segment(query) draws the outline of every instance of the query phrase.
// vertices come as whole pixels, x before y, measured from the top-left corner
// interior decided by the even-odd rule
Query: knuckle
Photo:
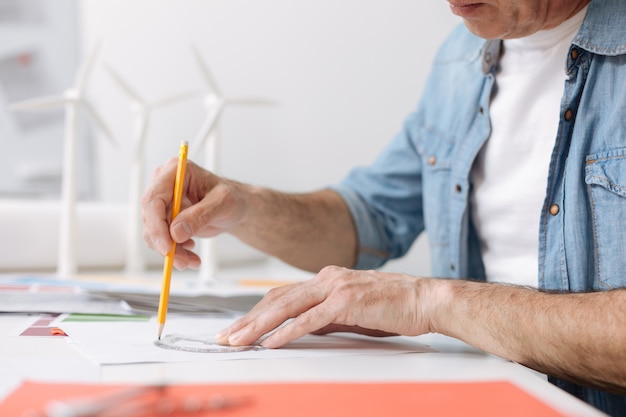
[[[265,297],[268,299],[275,299],[283,293],[280,291],[280,287],[275,287],[273,288],[272,288],[267,292]]]
[[[271,301],[272,308],[276,310],[282,311],[289,307],[290,306],[292,302],[290,298],[288,297],[283,297],[282,294],[277,294],[277,295],[273,297],[270,301]]]
[[[261,332],[261,325],[260,320],[249,320],[242,324],[241,329],[245,328],[247,333],[250,334],[256,334]]]
[[[298,315],[294,320],[294,326],[303,327],[309,329],[315,321],[317,321],[313,314],[312,310],[308,310]],[[322,326],[317,326],[320,327]]]
[[[316,277],[322,281],[329,280],[333,281],[341,277],[348,269],[338,266],[333,265],[329,265],[322,268]]]
[[[346,269],[345,268],[334,265],[328,265],[323,268],[320,272],[321,274],[328,275],[334,275],[342,272]]]

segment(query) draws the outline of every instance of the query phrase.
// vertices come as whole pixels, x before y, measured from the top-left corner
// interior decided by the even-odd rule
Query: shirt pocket
[[[619,148],[586,156],[585,181],[591,208],[595,248],[595,267],[599,289],[608,289],[626,286],[626,148]]]

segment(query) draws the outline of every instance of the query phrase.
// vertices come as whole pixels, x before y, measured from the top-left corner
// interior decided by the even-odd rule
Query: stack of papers
[[[262,298],[263,294],[257,291],[239,292],[232,292],[213,290],[205,290],[201,292],[183,293],[174,291],[170,293],[168,307],[168,311],[172,313],[217,313],[234,314],[248,311]],[[134,312],[157,312],[160,294],[155,293],[132,291],[90,291],[92,295],[125,302]]]
[[[156,315],[160,294],[160,282],[153,280],[149,282],[117,281],[62,280],[54,277],[36,276],[5,276],[0,279],[0,312],[23,313],[42,312],[51,313],[119,314],[124,315],[147,313]],[[266,288],[225,286],[212,288],[171,288],[168,311],[172,313],[217,313],[229,317],[235,314],[248,311],[261,299],[267,290]]]

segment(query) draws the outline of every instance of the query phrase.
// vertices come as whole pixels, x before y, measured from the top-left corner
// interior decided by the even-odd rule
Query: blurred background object
[[[208,63],[221,88],[233,96],[265,97],[279,105],[265,108],[234,107],[221,116],[220,172],[225,176],[286,191],[315,190],[340,180],[353,166],[369,164],[400,128],[405,116],[415,108],[438,45],[459,21],[449,12],[447,2],[332,0],[89,0],[0,0],[0,139],[3,145],[0,163],[0,197],[59,198],[63,112],[21,115],[7,110],[7,103],[56,92],[70,84],[78,65],[97,41],[102,41],[100,64],[107,62],[147,97],[161,97],[180,91],[200,91],[204,86],[189,45],[195,44]],[[128,205],[134,119],[126,97],[103,65],[95,66],[87,93],[120,144],[116,147],[97,139],[98,131],[85,128],[89,140],[80,140],[79,199],[108,207]],[[146,141],[144,182],[148,181],[152,170],[174,155],[181,140],[194,140],[206,116],[201,95],[155,112]],[[384,269],[424,275],[429,273],[428,249],[422,236],[405,258],[389,263]],[[236,262],[262,258],[259,252],[230,241],[221,245],[220,261]],[[161,260],[149,253],[148,266],[159,266]],[[124,256],[110,267],[123,267]],[[127,225],[119,224],[122,236]],[[123,237],[119,249],[125,253]]]
[[[12,112],[9,108],[9,103],[57,93],[73,83],[79,60],[78,8],[74,0],[61,0],[53,2],[42,0],[0,0],[0,138],[2,149],[0,153],[0,197],[55,198],[60,195],[62,168],[64,115],[63,108],[37,113]],[[84,199],[94,198],[97,194],[95,188],[95,172],[90,168],[94,160],[92,142],[88,140],[82,140],[79,150],[81,174],[78,179],[78,195]],[[80,136],[90,137],[88,125],[84,124]]]

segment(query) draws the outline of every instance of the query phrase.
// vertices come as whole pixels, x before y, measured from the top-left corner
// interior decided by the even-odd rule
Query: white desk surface
[[[478,351],[454,339],[432,334],[417,337],[420,342],[435,348],[439,352],[402,354],[256,360],[235,360],[197,363],[151,364],[100,366],[88,360],[61,337],[19,337],[10,335],[28,319],[25,315],[13,314],[1,314],[0,322],[0,399],[5,396],[24,379],[49,382],[122,383],[211,383],[313,381],[370,381],[374,382],[387,381],[405,382],[412,381],[463,381],[508,380],[569,416],[604,416],[600,412],[557,388],[548,382],[541,376],[521,366]]]
[[[545,377],[522,366],[479,351],[457,340],[440,335],[430,334],[417,337],[416,341],[433,347],[437,352],[383,355],[338,356],[252,360],[235,360],[192,363],[162,363],[102,366],[90,361],[61,337],[19,337],[14,335],[30,318],[24,314],[0,313],[0,400],[25,379],[44,382],[97,383],[201,383],[300,382],[326,381],[343,382],[375,382],[390,381],[401,382],[470,381],[503,380],[510,381],[568,416],[605,416],[601,412],[547,382]],[[295,277],[289,271],[275,278]],[[307,278],[303,275],[295,278]]]

